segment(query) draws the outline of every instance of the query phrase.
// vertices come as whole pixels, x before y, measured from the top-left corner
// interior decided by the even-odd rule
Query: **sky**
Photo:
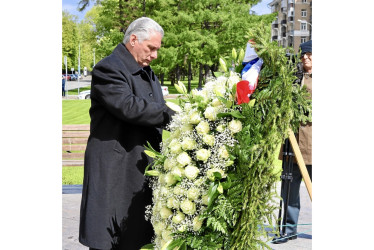
[[[71,14],[78,16],[79,20],[83,20],[84,16],[89,9],[91,9],[93,5],[95,4],[91,3],[90,4],[85,11],[81,12],[80,13],[77,9],[78,4],[80,0],[62,0],[62,10],[66,10]],[[255,13],[259,15],[266,14],[270,14],[271,12],[270,8],[266,6],[268,5],[267,4],[271,2],[273,0],[262,0],[262,2],[252,7],[251,10],[257,12]]]

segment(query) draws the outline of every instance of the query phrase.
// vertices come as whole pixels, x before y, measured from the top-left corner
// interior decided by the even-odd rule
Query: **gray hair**
[[[132,34],[136,35],[139,41],[139,43],[141,43],[145,40],[149,40],[151,33],[156,32],[160,33],[163,38],[164,34],[164,31],[160,25],[152,19],[147,17],[141,17],[132,22],[128,27],[125,33],[124,40],[123,38],[123,43],[126,44],[128,43]]]

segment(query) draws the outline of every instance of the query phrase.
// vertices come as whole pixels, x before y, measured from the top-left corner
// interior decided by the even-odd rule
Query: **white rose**
[[[164,230],[166,228],[165,224],[161,222],[157,222],[154,227],[155,234],[157,235],[161,235],[161,234]]]
[[[239,76],[235,74],[234,74],[230,76],[227,82],[228,82],[228,85],[229,89],[232,89],[233,85],[238,83],[241,80]]]
[[[180,232],[182,232],[186,231],[187,227],[187,225],[183,224],[185,225],[181,225],[176,229]]]
[[[190,215],[194,214],[196,210],[196,206],[195,203],[187,199],[186,199],[181,202],[180,207],[184,213]]]
[[[217,126],[216,130],[221,133],[225,130],[225,125],[221,124]]]
[[[168,188],[163,186],[164,187],[161,187],[160,191],[161,195],[165,197],[168,196],[169,192]]]
[[[209,124],[209,123],[205,121],[201,121],[196,127],[196,129],[197,133],[202,134],[206,134],[210,131]]]
[[[193,230],[195,231],[199,231],[201,228],[203,223],[203,219],[199,219],[197,215],[193,220]]]
[[[170,170],[174,167],[173,166],[177,165],[177,161],[176,163],[175,159],[171,158],[167,158],[164,162],[164,169],[166,170]]]
[[[204,183],[204,179],[202,178],[197,179],[195,182],[194,180],[194,185],[198,187],[202,185]]]
[[[163,207],[162,209],[161,207],[160,214],[161,218],[166,219],[170,216],[172,215],[172,211],[168,208],[167,207]]]
[[[181,184],[177,184],[173,189],[173,193],[176,195],[183,195],[185,191],[180,185]]]
[[[179,138],[181,133],[180,129],[177,129],[175,130],[170,133],[170,137],[168,138],[175,139]]]
[[[242,123],[238,120],[233,120],[229,123],[228,127],[229,126],[230,131],[234,134],[240,132],[242,129]]]
[[[176,183],[177,181],[173,175],[174,174],[168,173],[165,175],[165,182],[167,186],[170,186]]]
[[[171,153],[176,154],[178,154],[182,152],[182,149],[180,143],[177,141],[179,140],[173,139],[169,145],[169,146]]]
[[[190,115],[189,123],[194,124],[198,124],[201,120],[201,118],[199,112],[195,111]]]
[[[184,172],[186,177],[191,180],[195,179],[198,175],[199,174],[199,170],[196,166],[190,165],[189,165],[185,168]]]
[[[187,191],[187,198],[191,200],[197,200],[199,197],[200,193],[199,189],[193,187],[191,188]]]
[[[185,217],[184,213],[183,213],[179,211],[178,211],[176,215],[173,216],[172,220],[175,224],[179,224],[181,222],[185,219]]]
[[[179,200],[173,197],[169,197],[171,198],[168,198],[166,204],[168,208],[171,208],[178,209],[180,204]]]
[[[208,205],[208,201],[209,197],[208,195],[203,195],[202,198],[202,204],[204,205]]]
[[[211,121],[215,121],[217,118],[217,112],[218,110],[214,107],[207,107],[204,113],[205,118],[206,118]]]
[[[188,124],[186,123],[182,125],[181,130],[183,132],[189,132],[193,130],[193,128],[191,124]]]
[[[211,154],[210,150],[205,149],[201,149],[197,151],[196,152],[196,158],[201,161],[206,162],[210,156]]]
[[[185,137],[182,142],[181,145],[183,150],[191,150],[195,149],[196,145],[196,141],[193,139],[189,137]]]
[[[224,159],[230,158],[229,157],[229,153],[226,148],[225,146],[221,146],[218,150],[218,153],[219,157],[223,158]]]
[[[211,146],[213,146],[215,142],[215,138],[214,135],[206,134],[203,136],[203,142],[208,145]]]
[[[183,152],[179,154],[177,158],[177,162],[183,166],[184,166],[188,165],[191,161],[191,157],[185,152]]]
[[[218,98],[214,98],[212,101],[212,106],[215,107],[219,107],[223,104],[222,103]]]
[[[164,230],[162,233],[162,238],[166,241],[172,240],[173,239],[172,234],[173,233],[169,230]]]
[[[214,91],[215,95],[218,96],[223,97],[226,91],[226,87],[221,85],[216,85],[213,91]]]
[[[172,169],[171,174],[175,177],[177,178],[175,179],[181,178],[184,174],[184,170],[183,168],[179,166],[176,166]]]

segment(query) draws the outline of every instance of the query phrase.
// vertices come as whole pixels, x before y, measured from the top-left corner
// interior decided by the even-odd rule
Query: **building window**
[[[301,23],[301,30],[307,30],[307,24],[305,23]]]
[[[302,9],[301,11],[301,15],[302,17],[306,17],[307,16],[307,12],[306,9]]]
[[[307,0],[302,0],[302,3],[307,3]]]
[[[301,37],[301,43],[305,43],[306,41],[306,37]]]

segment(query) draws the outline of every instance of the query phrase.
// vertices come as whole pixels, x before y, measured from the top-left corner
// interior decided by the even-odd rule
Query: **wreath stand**
[[[312,202],[312,183],[300,150],[295,135],[290,128],[288,131],[289,138],[285,140],[283,147],[283,151],[282,168],[283,169],[281,177],[282,181],[281,188],[281,193],[286,192],[284,202],[283,221],[283,225],[286,225],[287,217],[287,210],[289,199],[290,185],[292,181],[293,161],[293,157],[295,156],[301,174],[306,186],[309,195]],[[285,228],[281,229],[281,225],[282,205],[283,200],[281,198],[280,202],[280,206],[278,218],[278,223],[280,235],[283,236],[285,235]]]

